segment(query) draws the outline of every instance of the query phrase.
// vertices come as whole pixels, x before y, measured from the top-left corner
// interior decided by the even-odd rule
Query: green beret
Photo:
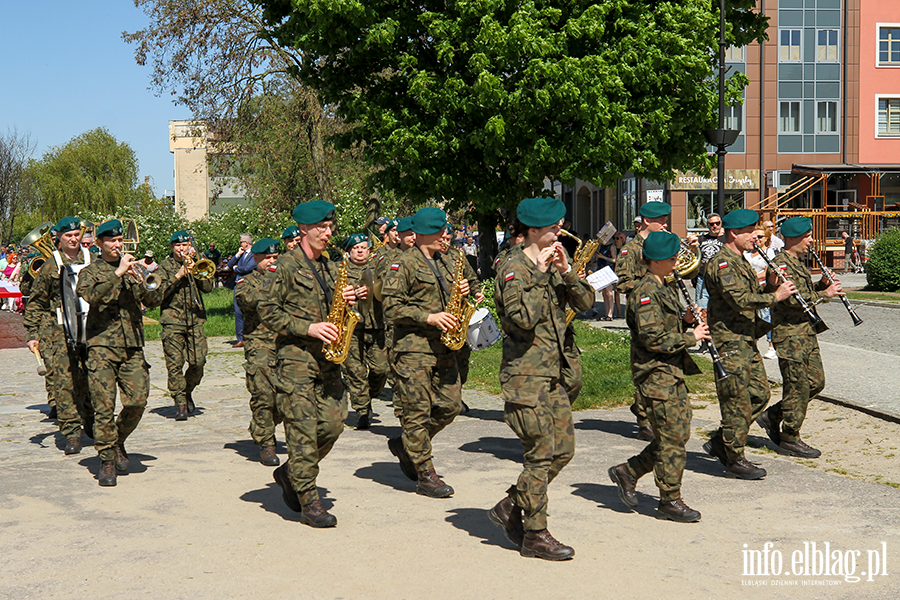
[[[562,201],[555,198],[546,198],[538,197],[534,198],[523,199],[518,205],[516,212],[516,216],[519,221],[526,226],[538,228],[550,226],[558,223],[565,217],[566,209]]]
[[[397,231],[401,233],[412,230],[413,224],[413,217],[407,216],[399,219],[398,224],[396,227]]]
[[[671,207],[668,203],[656,201],[646,203],[640,207],[640,215],[645,218],[657,218],[670,215],[671,213]]]
[[[333,221],[335,208],[333,204],[323,200],[312,201],[301,203],[292,211],[292,215],[295,221],[299,224],[312,225],[324,221],[329,220]]]
[[[436,207],[423,207],[417,211],[413,218],[412,231],[421,235],[429,235],[441,232],[447,223],[446,213],[442,210]]]
[[[122,224],[118,219],[113,219],[103,223],[96,228],[96,235],[98,238],[103,237],[117,237],[123,235],[123,229]]]
[[[283,233],[282,239],[292,239],[296,238],[300,236],[300,232],[298,226],[293,225],[286,228]]]
[[[800,237],[811,231],[812,227],[812,220],[808,217],[802,217],[798,216],[787,219],[781,226],[781,232],[783,237],[788,238]]]
[[[190,237],[188,233],[183,230],[179,230],[172,234],[170,238],[170,244],[182,243],[190,241]]]
[[[681,248],[681,244],[679,236],[673,233],[662,231],[650,233],[645,240],[642,249],[642,256],[647,259],[660,261],[669,259],[678,254]]]
[[[254,254],[277,254],[280,249],[280,241],[270,238],[262,238],[254,243],[251,248],[251,252]]]
[[[57,222],[55,228],[58,234],[66,233],[72,231],[80,230],[81,226],[81,221],[77,218],[69,216],[70,217],[64,217]]]
[[[384,232],[385,233],[386,233],[393,229],[397,227],[399,223],[399,219],[392,219],[387,222]]]
[[[759,220],[759,214],[755,211],[747,209],[737,209],[730,212],[722,219],[724,229],[739,229],[751,226],[756,225]]]
[[[445,228],[445,229],[447,233],[452,234],[454,231],[454,227],[448,222]]]
[[[344,248],[347,250],[360,243],[365,242],[368,244],[369,240],[367,233],[355,233],[348,237],[344,244]]]

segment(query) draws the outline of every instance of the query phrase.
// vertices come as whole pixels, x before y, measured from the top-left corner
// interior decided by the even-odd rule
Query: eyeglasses
[[[721,226],[721,221],[717,222],[709,222],[708,225],[710,227],[716,227]]]

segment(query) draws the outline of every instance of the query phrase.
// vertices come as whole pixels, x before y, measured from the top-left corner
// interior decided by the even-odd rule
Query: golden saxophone
[[[587,264],[593,257],[600,245],[600,239],[595,237],[583,244],[581,240],[576,236],[561,228],[559,233],[575,240],[578,246],[574,255],[572,269],[577,273],[584,270]],[[574,319],[576,313],[570,306],[567,310],[566,315],[566,321],[567,327]]]
[[[475,305],[461,295],[460,284],[465,278],[464,274],[465,260],[461,251],[456,259],[456,271],[452,285],[451,295],[445,311],[455,317],[457,322],[455,327],[442,333],[441,342],[451,350],[459,350],[466,342],[469,323],[476,309]]]
[[[338,278],[335,283],[333,302],[326,320],[338,328],[339,338],[334,343],[325,343],[323,349],[326,359],[333,363],[340,364],[344,362],[348,356],[353,334],[356,326],[361,319],[360,315],[351,308],[343,296],[343,290],[348,284],[348,258],[345,252],[339,268]]]

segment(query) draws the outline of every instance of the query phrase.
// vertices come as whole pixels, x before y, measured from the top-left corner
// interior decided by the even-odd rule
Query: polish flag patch
[[[628,251],[624,249],[620,251],[620,256],[624,256],[628,254]]]
[[[395,263],[391,265],[390,269],[391,271],[395,271],[399,270],[399,264]]]
[[[721,262],[718,264],[718,268],[721,269],[722,269],[728,266],[728,263],[726,262]]]
[[[244,278],[241,278],[237,279],[235,283],[238,284],[244,281]]]
[[[277,265],[273,264],[269,266],[268,270],[272,272],[276,271],[276,266]]]
[[[780,265],[779,268],[783,271],[785,271],[787,269],[787,265]]]
[[[515,275],[515,273],[514,272],[510,272],[505,276],[504,280],[508,282],[509,281],[514,279]]]
[[[651,300],[650,297],[644,297],[640,299],[640,305],[642,306],[650,303]]]

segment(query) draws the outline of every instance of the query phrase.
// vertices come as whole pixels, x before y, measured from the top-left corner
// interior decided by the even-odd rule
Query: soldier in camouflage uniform
[[[445,260],[442,250],[442,235],[447,222],[445,212],[435,207],[424,207],[414,215],[412,228],[416,235],[416,247],[393,258],[382,286],[385,319],[394,325],[394,336],[390,359],[396,378],[395,403],[399,400],[402,410],[401,423],[403,431],[401,437],[389,440],[389,450],[399,459],[401,468],[408,478],[418,481],[417,492],[430,497],[445,498],[454,494],[453,488],[442,481],[435,471],[432,460],[432,438],[458,416],[461,409],[461,388],[455,353],[442,343],[441,334],[457,325],[457,317],[445,311],[454,283],[455,269]],[[466,297],[469,292],[468,280],[463,279],[458,286],[461,294]]]
[[[616,262],[615,270],[618,280],[616,287],[618,291],[628,297],[636,285],[647,273],[647,265],[642,259],[642,249],[644,241],[651,232],[666,231],[668,217],[671,212],[671,206],[663,202],[648,202],[640,207],[641,219],[641,225],[634,238],[623,247]],[[645,411],[646,404],[639,396],[637,389],[631,409],[637,420],[638,431],[637,438],[649,442],[655,439],[649,418]]]
[[[562,370],[568,362],[564,347],[566,335],[566,308],[569,303],[578,313],[587,310],[594,304],[594,290],[572,270],[565,251],[557,238],[565,211],[563,203],[555,198],[532,198],[521,201],[517,209],[517,217],[527,231],[525,243],[510,252],[509,259],[496,273],[494,298],[501,326],[505,333],[500,378],[505,404],[505,421],[522,441],[524,452],[524,468],[516,483],[490,512],[491,521],[503,528],[510,541],[520,546],[520,554],[552,560],[565,560],[575,555],[573,549],[557,541],[547,530],[547,487],[574,455],[575,441],[571,406],[562,383]]]
[[[92,434],[93,410],[87,391],[87,379],[80,350],[68,344],[62,323],[63,319],[60,274],[64,265],[89,265],[91,255],[87,249],[80,248],[81,221],[73,217],[65,217],[56,224],[57,248],[51,258],[47,259],[31,286],[29,299],[25,312],[23,324],[27,332],[27,346],[32,352],[39,351],[48,370],[45,381],[51,399],[55,399],[59,431],[66,438],[65,455],[78,454],[82,450],[81,437],[83,420],[89,438]]]
[[[818,458],[822,453],[800,439],[800,430],[805,418],[809,401],[825,388],[824,370],[816,336],[818,332],[797,300],[792,296],[772,308],[773,342],[778,356],[783,385],[782,400],[765,411],[757,418],[757,423],[765,430],[772,441],[788,454],[805,458]],[[811,231],[812,221],[807,217],[793,217],[782,223],[781,230],[786,246],[773,260],[776,267],[793,282],[803,299],[811,306],[820,301],[827,301],[843,291],[837,278],[832,286],[824,274],[819,282],[814,283],[809,272],[800,259],[806,253],[813,240]],[[777,278],[770,272],[766,289],[774,289]]]
[[[291,251],[296,247],[300,240],[300,232],[297,226],[292,225],[286,228],[283,233],[282,238],[285,244],[287,253]]]
[[[730,377],[715,380],[722,419],[721,427],[704,446],[704,450],[724,463],[727,476],[745,479],[762,479],[767,471],[750,463],[743,455],[750,424],[764,411],[770,397],[770,390],[756,341],[772,327],[758,316],[758,310],[770,306],[789,297],[796,289],[791,282],[784,283],[773,293],[764,293],[754,270],[742,253],[751,250],[757,238],[755,227],[759,217],[755,210],[737,209],[727,214],[722,220],[726,231],[724,245],[706,266],[704,285],[709,290],[708,321],[711,325],[711,335],[722,359],[722,365]]]
[[[249,429],[252,439],[260,448],[260,462],[267,466],[278,466],[280,462],[276,454],[275,427],[281,420],[277,410],[275,374],[276,364],[276,334],[261,322],[258,311],[258,306],[262,296],[267,273],[278,257],[279,241],[269,238],[263,238],[250,247],[257,267],[254,271],[236,279],[235,298],[244,314],[244,344],[246,383],[250,396],[251,419]]]
[[[642,249],[642,258],[649,271],[632,290],[627,302],[626,319],[631,332],[631,363],[634,382],[653,427],[654,439],[640,454],[608,470],[609,477],[617,486],[620,499],[631,509],[639,503],[634,489],[638,479],[652,470],[660,495],[657,518],[683,522],[700,521],[701,514],[685,504],[681,496],[681,484],[687,456],[685,446],[689,439],[692,413],[684,377],[701,372],[686,350],[698,342],[710,338],[706,323],[697,324],[692,333],[684,333],[684,322],[694,318],[690,312],[683,314],[674,289],[665,283],[665,278],[672,274],[677,263],[680,244],[679,236],[666,232],[653,232],[648,235]]]
[[[47,393],[49,410],[46,416],[50,419],[58,419],[58,411],[56,405],[56,386],[52,385],[51,367],[44,362],[47,370],[45,376],[45,389]],[[32,276],[30,269],[25,269],[25,273],[22,277],[20,284],[20,291],[23,295],[23,300],[27,309],[27,304],[30,299],[31,292],[36,276]],[[57,246],[57,240],[56,229],[54,225],[50,230],[50,234],[53,245]],[[36,340],[39,344],[42,341],[40,327],[36,335]],[[49,340],[44,344],[49,345]],[[41,258],[38,255],[34,258]],[[29,262],[29,266],[33,263]]]
[[[127,473],[130,465],[124,442],[137,426],[144,411],[149,393],[149,366],[143,354],[144,337],[141,304],[151,308],[160,304],[159,288],[151,292],[138,280],[128,274],[136,258],[122,252],[122,223],[112,219],[97,227],[96,234],[100,249],[100,257],[80,273],[76,292],[91,305],[87,320],[88,370],[88,383],[95,412],[95,447],[100,455],[101,466],[98,478],[100,486],[116,486],[118,472]],[[115,418],[116,385],[122,390],[120,414]]]
[[[178,230],[170,238],[170,255],[160,263],[157,273],[161,281],[158,291],[162,301],[160,313],[161,335],[168,375],[168,390],[174,401],[176,408],[175,421],[185,421],[195,408],[192,393],[202,379],[208,348],[204,327],[206,315],[202,294],[211,292],[214,286],[214,278],[201,279],[195,278],[187,271],[184,262],[189,255],[195,261],[197,255],[188,232]],[[187,369],[182,371],[186,362]]]
[[[374,285],[374,265],[370,265],[369,256],[370,249],[368,235],[364,233],[357,233],[349,237],[344,246],[349,255],[348,274],[348,281],[356,286],[357,308],[361,318],[354,331],[349,354],[344,363],[344,371],[346,375],[351,406],[355,410],[357,417],[356,429],[361,430],[368,429],[372,415],[371,399],[379,395],[384,387],[389,370],[385,342],[385,332],[381,302],[374,298],[366,284],[367,273]]]
[[[318,200],[299,204],[292,213],[301,233],[301,241],[291,252],[283,255],[271,266],[262,287],[258,313],[263,323],[277,335],[276,400],[277,411],[284,420],[285,437],[289,456],[288,461],[274,471],[274,479],[283,490],[283,499],[289,508],[301,513],[301,522],[314,527],[334,527],[338,520],[321,505],[316,484],[320,462],[327,456],[343,429],[343,386],[339,365],[324,358],[323,345],[338,340],[340,332],[337,326],[327,321],[335,293],[341,294],[351,304],[355,299],[352,285],[340,290],[333,289],[338,276],[339,263],[327,259],[323,252],[332,234],[335,206],[325,201]]]

